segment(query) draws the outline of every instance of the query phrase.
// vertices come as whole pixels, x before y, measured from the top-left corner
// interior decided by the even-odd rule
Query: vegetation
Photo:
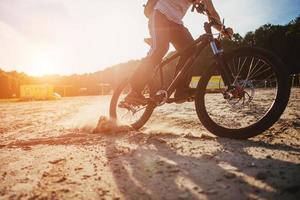
[[[60,94],[66,96],[93,95],[98,95],[103,92],[106,93],[113,88],[122,80],[130,76],[139,63],[139,60],[133,60],[126,63],[119,64],[98,72],[80,75],[62,76],[57,75],[51,76],[47,76],[38,78],[29,76],[23,73],[19,73],[15,71],[11,72],[5,72],[0,69],[0,98],[8,98],[19,97],[19,86],[23,84],[50,84],[55,86],[55,91]],[[300,60],[298,59],[300,50],[300,16],[283,26],[267,24],[262,26],[253,32],[249,32],[243,37],[235,33],[233,41],[225,40],[224,39],[223,44],[226,50],[230,50],[239,46],[248,45],[253,45],[265,48],[270,50],[279,56],[287,66],[290,73],[300,73]],[[205,69],[209,64],[212,56],[209,47],[198,58],[196,70],[192,74],[201,74],[201,70]],[[177,63],[172,62],[168,68],[168,80],[173,76],[175,65]],[[110,85],[103,89],[103,83]]]
[[[111,67],[104,70],[93,73],[79,75],[75,74],[70,76],[65,76],[55,75],[39,77],[35,77],[29,76],[23,73],[19,73],[15,71],[11,72],[5,72],[0,69],[0,98],[4,98],[19,97],[20,93],[19,86],[25,84],[49,84],[54,85],[55,92],[56,92],[64,96],[96,95],[98,95],[103,92],[107,94],[110,88],[114,88],[120,81],[129,76],[134,69],[138,66],[139,61],[129,61],[129,62],[116,65]],[[105,83],[109,84],[109,87],[101,88],[104,82]]]

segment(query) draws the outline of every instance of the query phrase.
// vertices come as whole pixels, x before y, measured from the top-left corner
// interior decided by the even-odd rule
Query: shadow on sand
[[[251,155],[250,149],[265,149],[261,152],[269,150],[300,155],[300,149],[283,144],[272,145],[264,142],[251,140],[243,141],[215,138],[182,137],[170,134],[151,135],[142,133],[132,132],[125,135],[99,135],[80,132],[61,136],[23,141],[18,141],[5,145],[0,146],[0,148],[20,148],[27,149],[37,145],[76,145],[80,146],[91,145],[105,145],[105,153],[114,181],[122,195],[126,199],[255,199],[259,198],[274,199],[299,199],[300,191],[300,165],[294,163],[272,158],[265,155],[255,156]],[[129,150],[123,151],[126,146]]]

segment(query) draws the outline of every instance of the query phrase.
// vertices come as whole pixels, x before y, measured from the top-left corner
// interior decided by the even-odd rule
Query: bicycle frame
[[[159,72],[161,85],[162,86],[164,85],[163,72],[162,68],[177,58],[182,56],[191,51],[195,51],[182,63],[178,62],[176,68],[180,69],[173,80],[167,88],[168,98],[169,99],[171,95],[174,91],[176,85],[181,77],[185,75],[193,65],[195,63],[196,59],[208,44],[211,48],[219,71],[223,79],[225,86],[230,86],[233,81],[233,79],[229,70],[230,69],[226,64],[224,60],[223,51],[219,41],[213,37],[211,30],[213,23],[205,23],[204,27],[206,32],[206,33],[202,35],[197,39],[189,46],[183,50],[175,53],[175,54],[168,58],[163,61],[156,67],[154,75]]]
[[[147,102],[132,102],[120,99],[124,95],[128,96],[130,80],[125,80],[116,90],[113,95],[110,106],[110,117],[114,119],[119,119],[118,115],[122,113],[121,118],[129,117],[128,122],[130,126],[137,130],[141,128],[149,119],[155,108],[163,105],[167,103],[182,103],[186,101],[195,100],[195,108],[197,115],[204,127],[217,136],[235,139],[244,139],[258,135],[269,128],[277,121],[287,105],[290,93],[290,81],[288,81],[288,74],[285,70],[284,64],[274,55],[270,52],[266,50],[254,47],[242,47],[235,50],[230,53],[224,53],[220,41],[220,37],[215,39],[212,33],[211,29],[214,24],[223,36],[230,36],[232,31],[224,27],[224,22],[221,24],[218,20],[214,20],[205,9],[204,5],[194,6],[199,13],[206,13],[210,22],[205,22],[204,27],[206,33],[202,35],[187,48],[174,54],[155,67],[154,73],[150,83],[149,81],[142,92]],[[193,67],[199,54],[209,45],[214,55],[214,62],[212,68],[201,74],[200,84],[198,86],[199,92],[193,89],[194,95],[189,93],[178,98],[176,94],[173,98],[169,98],[183,77]],[[169,85],[165,86],[163,72],[163,68],[178,57],[181,58],[177,65],[175,76]],[[222,76],[225,88],[220,90],[215,90],[215,84],[210,87],[206,87],[210,82],[209,78],[214,77],[215,73]],[[255,88],[260,89],[257,93],[256,103],[251,104],[255,94]],[[218,110],[225,108],[226,112],[218,114]],[[246,119],[240,124],[240,115]],[[120,107],[122,112],[118,113]],[[268,83],[271,87],[266,87]],[[218,85],[221,86],[221,80]],[[156,79],[160,77],[160,81]]]

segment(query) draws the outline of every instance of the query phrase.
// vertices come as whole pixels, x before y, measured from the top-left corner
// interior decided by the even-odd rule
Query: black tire
[[[204,126],[212,133],[217,136],[235,139],[245,139],[256,136],[262,133],[273,125],[280,117],[284,111],[288,103],[289,99],[291,86],[291,82],[287,72],[285,66],[280,59],[268,51],[259,48],[249,47],[242,47],[230,53],[225,55],[225,62],[229,61],[231,58],[241,56],[258,56],[266,61],[271,67],[277,77],[277,94],[273,95],[275,100],[268,110],[257,122],[245,127],[239,128],[237,129],[221,126],[213,120],[209,115],[206,108],[205,103],[206,88],[210,79],[214,74],[217,70],[217,66],[212,66],[201,78],[199,82],[197,87],[197,91],[195,99],[195,104],[196,110],[198,117]]]
[[[113,94],[110,104],[110,116],[113,120],[114,119],[118,120],[117,111],[117,106],[120,96],[122,92],[129,83],[129,81],[127,80],[125,80],[117,87]],[[129,125],[136,130],[138,130],[144,126],[147,122],[151,116],[155,107],[156,106],[151,105],[147,105],[144,112],[138,120],[131,124]]]

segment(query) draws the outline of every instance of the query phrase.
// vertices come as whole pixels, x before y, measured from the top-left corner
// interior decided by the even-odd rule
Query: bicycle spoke
[[[235,77],[235,66],[234,59],[230,65],[228,62],[228,66],[229,66],[232,77]],[[231,65],[232,64],[234,65]]]
[[[246,82],[248,80],[251,70],[252,72],[253,61],[254,63],[254,58],[252,58],[250,66],[246,77]]]
[[[237,70],[236,69],[235,59],[232,60],[233,64],[232,62],[233,66],[233,71],[232,69],[233,73],[232,72],[233,75],[236,74]]]
[[[254,79],[252,78],[256,77],[258,72],[262,72],[260,71],[267,65],[265,63],[257,69],[249,78],[250,79]],[[269,66],[268,68],[270,68]]]
[[[277,79],[276,78],[272,80],[273,79],[269,79],[274,75],[270,75],[269,78],[261,80],[256,80],[255,83],[256,87],[259,87],[262,82],[262,86],[265,87],[266,85],[266,83],[273,84],[271,83],[276,83],[277,81]]]
[[[259,75],[263,74],[272,68],[270,67],[267,68],[262,71],[261,71],[253,77],[250,78],[253,79],[254,79],[254,78],[259,76]]]
[[[254,72],[256,68],[259,64],[261,60],[259,58],[255,65],[252,69],[249,75],[248,79],[252,79],[250,78],[254,73],[252,72]]]
[[[239,70],[237,75],[235,79],[233,84],[236,84],[236,82],[239,76],[240,76],[240,72],[241,73],[244,66],[247,60],[247,57],[246,57],[240,69],[238,66],[238,70]]]
[[[261,58],[259,58],[248,56],[241,56],[230,60],[227,64],[234,79],[234,86],[236,85],[240,86],[240,89],[232,93],[230,99],[227,100],[227,103],[224,103],[224,98],[223,94],[219,94],[219,101],[215,93],[207,93],[205,96],[205,100],[207,108],[207,112],[214,121],[222,126],[236,129],[248,126],[253,123],[262,118],[272,104],[276,97],[275,89],[277,86],[277,80],[276,76],[267,62]],[[243,93],[239,92],[242,88]]]

